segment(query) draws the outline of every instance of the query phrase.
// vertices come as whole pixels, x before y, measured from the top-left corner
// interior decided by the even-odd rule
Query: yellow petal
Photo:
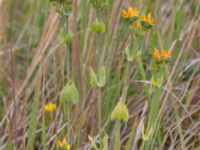
[[[154,50],[154,58],[158,61],[162,60],[161,59],[161,55],[158,49],[156,47]]]
[[[123,9],[122,12],[122,16],[124,19],[128,18],[128,12],[127,14],[126,10]]]
[[[135,25],[135,29],[137,32],[140,28],[140,26],[139,21],[136,21]]]
[[[138,9],[136,8],[129,7],[128,10],[128,16],[131,18],[138,17]]]
[[[58,148],[59,147],[63,147],[63,143],[59,140],[57,143]]]
[[[44,106],[44,110],[48,112],[52,112],[56,110],[57,109],[57,105],[54,103],[50,103]]]
[[[69,150],[71,149],[71,145],[69,144],[67,144],[66,149]]]

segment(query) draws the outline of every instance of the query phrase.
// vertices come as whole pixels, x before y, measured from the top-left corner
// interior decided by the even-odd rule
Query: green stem
[[[130,62],[127,61],[126,68],[125,69],[124,82],[123,81],[124,85],[122,93],[123,96],[126,96],[127,87],[128,81],[129,72],[130,66]]]
[[[101,130],[102,119],[101,112],[102,114],[101,101],[101,89],[99,89],[98,92],[98,127],[100,132]]]
[[[99,88],[97,92],[98,92],[98,126],[99,132],[101,131],[102,119],[102,114],[101,116],[102,111],[101,104],[101,89]],[[97,59],[97,67],[98,77],[100,72],[100,70],[99,72],[101,65],[101,55],[100,40],[100,33],[97,33],[97,49],[98,51],[97,56],[98,54]],[[100,144],[101,146],[101,143]]]
[[[101,65],[101,54],[100,41],[100,33],[97,33],[97,49],[98,51],[97,56],[98,54],[97,59],[97,70],[99,70]]]
[[[136,60],[138,60],[139,69],[140,75],[141,73],[142,80],[146,81],[148,79],[146,77],[144,68],[143,63],[141,59],[141,56],[138,56],[140,57]],[[150,96],[149,88],[147,84],[144,84],[144,89],[148,104],[150,104],[151,97]]]
[[[8,140],[7,149],[9,150],[13,150],[12,137],[12,135],[11,128],[8,128],[9,135],[8,136]]]
[[[70,49],[67,45],[66,47],[67,51],[67,57],[66,64],[67,76],[67,80],[69,83],[70,79]]]
[[[67,119],[68,123],[67,127],[67,131],[68,141],[70,138],[70,118],[71,120],[70,114],[71,108],[70,103],[67,103],[66,107],[67,111]]]
[[[121,125],[120,121],[116,121],[115,126],[115,139],[114,146],[114,150],[120,150],[121,149],[120,136],[121,136],[120,133],[120,129]]]
[[[99,88],[98,90],[97,88],[98,96],[98,125],[99,135],[101,130],[102,120],[102,105],[101,107],[102,103],[101,103],[102,101],[101,88]],[[98,54],[97,59],[97,68],[98,76],[99,78],[100,71],[99,71],[101,67],[101,55],[100,40],[100,33],[97,33],[97,49],[98,51],[97,56]],[[102,148],[102,144],[100,140],[100,148]],[[101,135],[100,134],[100,139],[101,139]]]
[[[100,72],[100,70],[99,72],[101,65],[101,56],[100,41],[100,33],[97,33],[97,49],[98,51],[97,56],[98,54],[97,59],[97,67],[98,77]],[[98,89],[98,111],[99,125],[99,130],[100,132],[101,122],[101,89]]]
[[[149,116],[147,127],[147,131],[150,131],[153,127],[154,129],[155,125],[158,115],[157,117],[159,110],[159,100],[162,92],[162,88],[161,87],[163,86],[159,87],[154,87],[154,95],[151,102]],[[164,74],[164,69],[162,66],[160,72],[156,72],[156,66],[154,66],[153,71],[154,69],[153,77],[154,79],[159,81],[161,77],[162,79]],[[150,145],[150,141],[148,139],[145,143],[144,141],[145,149],[146,150],[148,150]],[[162,85],[162,80],[161,82],[160,80],[161,83],[158,83]],[[155,135],[156,137],[156,132]]]

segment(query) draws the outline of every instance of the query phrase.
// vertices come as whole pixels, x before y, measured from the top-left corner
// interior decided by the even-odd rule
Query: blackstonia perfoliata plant
[[[32,150],[36,149],[47,150],[165,150],[199,150],[200,145],[199,106],[200,89],[199,60],[200,53],[199,37],[200,5],[199,0],[184,1],[180,0],[169,1],[115,0],[20,0],[20,4],[17,0],[0,0],[0,66],[0,114],[0,150]]]

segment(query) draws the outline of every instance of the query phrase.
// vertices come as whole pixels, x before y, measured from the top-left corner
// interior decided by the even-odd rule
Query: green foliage
[[[129,118],[129,114],[128,109],[124,101],[120,101],[116,106],[113,111],[111,115],[111,120],[115,120],[127,122]]]
[[[106,27],[103,21],[101,19],[100,22],[97,18],[92,24],[91,27],[91,31],[94,32],[100,33],[104,33],[106,29]]]
[[[97,76],[91,67],[90,68],[90,77],[91,77],[90,81],[90,85],[95,88],[96,87],[104,87],[106,83],[106,71],[104,66],[102,67],[101,67],[99,71],[99,75],[97,79]]]
[[[107,8],[108,5],[107,0],[90,0],[91,4],[92,4],[93,8],[99,11]]]
[[[76,7],[75,0],[44,0],[40,1],[20,0],[21,4],[12,0],[8,0],[0,4],[2,11],[8,10],[12,14],[0,13],[2,34],[0,38],[0,65],[0,105],[0,134],[6,135],[0,138],[2,149],[56,149],[56,142],[65,137],[71,145],[71,149],[120,150],[141,149],[145,150],[154,149],[167,149],[169,145],[178,149],[199,149],[199,136],[196,128],[191,128],[198,125],[199,120],[197,104],[199,92],[199,61],[198,57],[199,53],[199,20],[200,4],[198,0],[188,1],[149,1],[145,3],[136,0],[130,5],[127,1],[105,0],[79,0]],[[153,49],[171,48],[172,58],[166,61],[159,61],[155,63]],[[139,11],[138,17],[130,19],[121,17],[123,6],[126,10],[137,7]],[[43,113],[43,105],[47,102],[42,99],[53,101],[59,105],[54,113]],[[142,16],[151,12],[155,21],[153,25],[141,20]],[[12,113],[16,111],[17,125],[17,137],[15,138],[12,122]],[[178,135],[174,143],[169,140],[171,130],[173,130],[173,135]],[[120,95],[125,95],[128,99],[118,102]],[[144,129],[138,131],[143,120]],[[93,138],[86,139],[88,132]],[[129,117],[129,109],[133,114]],[[75,82],[69,82],[72,77]],[[134,113],[135,108],[139,114]],[[105,131],[109,134],[104,136]],[[63,86],[67,80],[68,84]],[[14,101],[17,109],[14,108]],[[88,69],[91,65],[93,68]],[[37,85],[33,85],[37,81]],[[174,126],[166,126],[172,124]]]
[[[58,39],[61,44],[65,44],[69,45],[72,44],[73,38],[73,33],[70,31],[67,33],[66,34],[64,30],[61,30],[59,33]]]
[[[108,135],[106,133],[102,140],[103,142],[103,150],[108,150]]]
[[[68,102],[73,104],[77,104],[79,100],[79,93],[77,88],[76,87],[74,82],[70,83],[72,84],[67,84],[62,90],[60,93],[60,101],[61,103],[65,103]]]
[[[104,137],[99,141],[103,143],[103,148],[101,149],[99,149],[93,138],[90,136],[88,136],[88,138],[92,146],[95,150],[108,150],[108,135],[106,134],[105,133]]]

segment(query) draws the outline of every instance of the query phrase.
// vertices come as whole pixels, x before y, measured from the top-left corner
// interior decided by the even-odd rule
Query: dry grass
[[[28,144],[30,134],[33,137],[34,149],[43,149],[42,138],[42,119],[45,114],[43,110],[43,105],[49,102],[53,102],[57,103],[58,107],[55,113],[49,118],[46,127],[46,141],[47,149],[51,150],[55,149],[57,140],[65,137],[70,129],[70,136],[68,140],[71,144],[73,149],[87,150],[92,149],[91,143],[88,139],[88,135],[94,138],[94,141],[98,143],[101,137],[107,133],[109,140],[109,149],[113,149],[115,134],[114,122],[110,120],[110,115],[123,93],[124,87],[127,89],[126,95],[127,95],[126,103],[129,111],[129,121],[126,123],[121,123],[121,149],[125,149],[129,142],[131,150],[141,149],[143,141],[141,132],[143,124],[148,124],[150,107],[147,103],[147,98],[145,92],[144,85],[148,86],[152,99],[155,92],[152,86],[151,79],[152,62],[151,55],[152,50],[156,47],[168,49],[172,50],[173,58],[170,62],[168,72],[161,89],[161,93],[159,97],[159,111],[152,135],[152,140],[149,149],[158,149],[162,150],[167,149],[176,150],[180,149],[191,150],[200,148],[200,65],[200,4],[199,0],[184,1],[182,0],[168,0],[161,1],[143,0],[129,1],[117,0],[112,3],[111,9],[102,12],[102,18],[106,25],[106,32],[100,35],[100,48],[102,52],[98,63],[98,44],[96,38],[96,34],[90,31],[91,25],[96,17],[95,12],[88,1],[74,0],[72,13],[68,19],[69,27],[73,34],[73,45],[67,48],[66,45],[59,43],[58,38],[59,31],[67,20],[56,12],[55,7],[47,0],[21,0],[17,1],[13,0],[0,0],[0,114],[0,149],[13,149],[31,149]],[[138,65],[137,61],[131,61],[126,81],[126,75],[127,62],[124,50],[131,41],[128,31],[119,36],[119,31],[121,27],[121,8],[136,4],[140,11],[144,13],[147,9],[151,10],[155,19],[155,25],[153,29],[146,34],[145,40],[143,46],[142,60],[144,65],[146,80],[142,79],[139,73]],[[71,106],[70,118],[66,119],[66,106],[59,102],[59,95],[64,86],[71,80],[75,81],[78,88],[80,98],[78,104]],[[90,87],[90,74],[89,67],[93,67],[95,71],[98,69],[98,64],[106,66],[107,81],[106,86],[100,89]],[[99,92],[101,101],[101,128],[98,129],[98,98]],[[30,130],[33,128],[31,120],[33,117],[35,113],[35,130]],[[70,72],[67,78],[67,62],[70,62]],[[68,48],[70,53],[66,52]]]

